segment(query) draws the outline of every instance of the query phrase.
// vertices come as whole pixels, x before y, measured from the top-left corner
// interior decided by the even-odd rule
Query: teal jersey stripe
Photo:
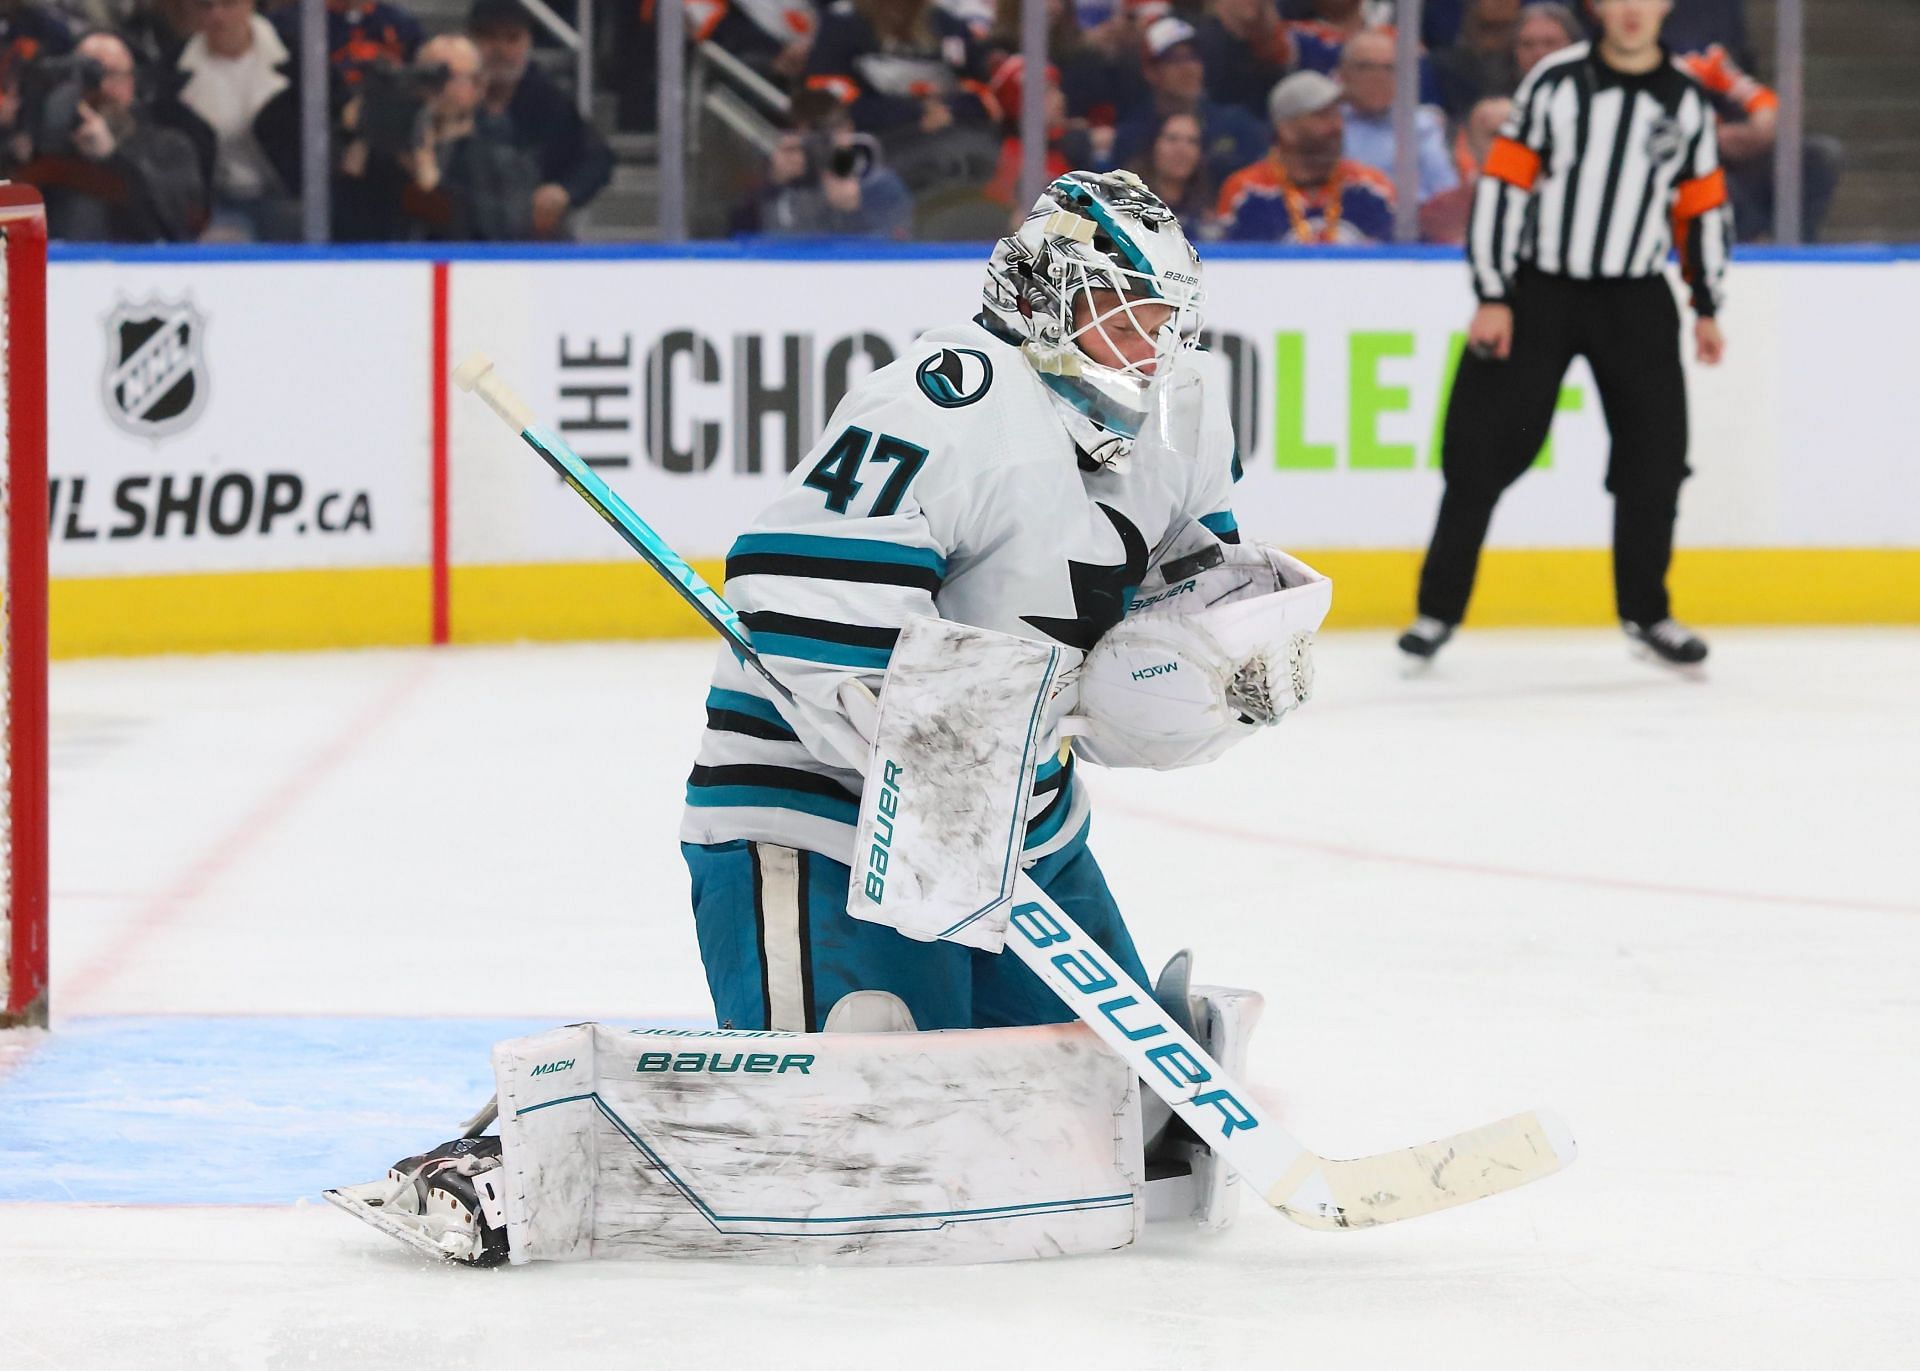
[[[749,716],[785,729],[792,729],[772,703],[761,697],[742,692],[711,687],[706,702],[707,708],[728,711]]]
[[[696,786],[688,785],[685,802],[693,808],[775,808],[801,812],[852,825],[857,822],[859,801],[851,797],[841,799],[775,787],[748,785]]]
[[[744,534],[735,540],[728,557],[765,554],[848,560],[924,568],[944,579],[947,568],[946,558],[933,549],[908,546],[886,541],[833,536],[785,533]]]
[[[1199,523],[1217,535],[1221,536],[1238,531],[1237,521],[1231,510],[1212,513],[1201,516]]]
[[[759,653],[824,664],[869,670],[884,671],[890,662],[891,649],[867,647],[785,634],[762,632],[753,635],[753,645]]]
[[[1036,770],[1034,779],[1036,783],[1047,780],[1062,769],[1063,764],[1057,751],[1040,763]]]

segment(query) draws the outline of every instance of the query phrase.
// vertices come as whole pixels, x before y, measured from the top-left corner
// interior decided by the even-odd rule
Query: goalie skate
[[[508,1251],[502,1193],[501,1140],[496,1136],[458,1139],[394,1164],[386,1180],[326,1190],[323,1197],[335,1206],[421,1252],[451,1262],[484,1267],[506,1262]]]

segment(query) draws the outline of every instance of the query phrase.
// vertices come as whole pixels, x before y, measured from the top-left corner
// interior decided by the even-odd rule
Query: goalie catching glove
[[[1105,634],[1087,656],[1077,681],[1080,736],[1075,751],[1104,766],[1173,769],[1208,762],[1262,727],[1271,726],[1309,698],[1312,684],[1311,639],[1331,606],[1331,581],[1276,548],[1218,545],[1201,556],[1177,559],[1136,595],[1134,612]]]

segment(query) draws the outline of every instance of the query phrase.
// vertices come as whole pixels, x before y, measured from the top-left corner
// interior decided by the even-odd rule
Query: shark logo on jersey
[[[1110,566],[1069,560],[1068,567],[1077,616],[1070,619],[1023,615],[1021,620],[1057,641],[1082,651],[1090,651],[1102,635],[1124,617],[1133,592],[1145,577],[1150,562],[1147,541],[1133,523],[1109,505],[1097,501],[1097,506],[1113,525],[1120,538],[1123,550],[1121,562]]]
[[[921,391],[938,406],[956,408],[973,403],[984,396],[991,385],[993,374],[991,360],[983,353],[974,349],[948,347],[922,363],[915,374]]]

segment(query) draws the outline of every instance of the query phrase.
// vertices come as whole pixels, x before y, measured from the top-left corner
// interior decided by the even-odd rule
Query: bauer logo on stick
[[[209,391],[202,346],[206,324],[189,302],[169,303],[155,300],[140,304],[121,303],[107,320],[108,351],[102,389],[108,414],[118,426],[140,437],[164,437],[189,427],[204,409]]]

